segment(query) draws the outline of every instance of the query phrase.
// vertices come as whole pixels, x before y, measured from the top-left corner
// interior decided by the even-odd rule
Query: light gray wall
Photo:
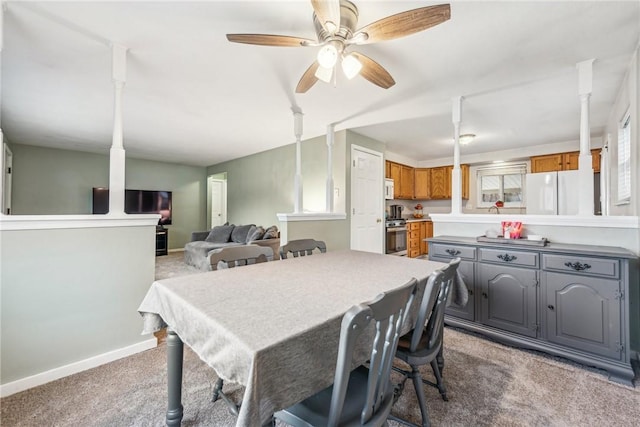
[[[150,336],[141,336],[142,321],[137,309],[153,280],[155,264],[154,226],[0,231],[0,282],[0,334],[2,341],[0,352],[0,379],[4,384],[147,340]]]
[[[13,158],[13,167],[12,202],[14,214],[19,215],[90,214],[92,210],[92,187],[109,187],[109,155],[56,149],[17,144],[12,144]],[[182,248],[190,239],[191,232],[206,229],[206,168],[128,158],[126,158],[126,188],[131,189],[172,191],[172,225],[166,226],[169,230],[169,249]]]
[[[292,213],[294,206],[295,143],[282,147],[211,166],[207,170],[207,176],[227,172],[228,218],[230,223],[241,224],[254,223],[258,225],[279,224],[276,213]],[[301,146],[303,189],[303,209],[310,211],[321,212],[325,210],[327,163],[326,137],[322,136],[303,141]],[[384,153],[383,143],[348,130],[336,132],[333,153],[333,170],[334,188],[339,189],[335,202],[336,212],[350,212],[350,151],[353,144]],[[329,250],[348,248],[350,244],[350,220],[348,214],[346,220],[324,221],[306,221],[302,223],[288,223],[287,239],[312,238],[325,241]]]

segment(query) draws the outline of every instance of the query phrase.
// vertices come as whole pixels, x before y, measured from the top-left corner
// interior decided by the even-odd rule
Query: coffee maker
[[[402,217],[402,212],[404,208],[402,205],[390,205],[390,219],[401,219]]]

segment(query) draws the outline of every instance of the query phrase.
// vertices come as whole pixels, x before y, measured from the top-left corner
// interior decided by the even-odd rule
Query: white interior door
[[[218,179],[210,179],[211,197],[211,227],[224,224],[227,220],[226,201],[226,181]]]
[[[383,186],[383,161],[382,154],[365,148],[353,145],[351,149],[351,249],[379,253],[384,253],[384,232],[383,213],[384,209]]]

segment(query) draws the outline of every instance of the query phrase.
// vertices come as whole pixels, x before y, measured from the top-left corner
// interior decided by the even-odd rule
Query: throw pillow
[[[221,226],[216,226],[211,230],[209,234],[206,238],[205,241],[213,243],[224,243],[229,242],[232,232],[235,227],[234,225],[225,225]]]
[[[245,243],[247,239],[247,236],[251,228],[256,226],[253,223],[248,225],[239,225],[234,228],[231,234],[231,241],[238,243]]]
[[[278,230],[277,226],[274,225],[266,229],[264,236],[263,235],[263,240],[274,238],[277,238],[278,236]]]
[[[261,226],[256,226],[258,227],[253,227],[249,232],[247,236],[247,243],[248,243],[252,241],[263,239],[262,238],[265,232],[265,229]]]

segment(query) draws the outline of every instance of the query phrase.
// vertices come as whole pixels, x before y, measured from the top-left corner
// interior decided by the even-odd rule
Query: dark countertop
[[[514,250],[524,250],[551,253],[574,253],[583,255],[587,255],[635,259],[639,259],[634,253],[624,248],[619,247],[573,244],[569,244],[550,242],[545,246],[527,245],[519,245],[506,243],[477,242],[476,237],[444,236],[438,236],[425,239],[427,242],[461,244],[472,245],[486,247],[494,247],[503,248],[507,247]]]

